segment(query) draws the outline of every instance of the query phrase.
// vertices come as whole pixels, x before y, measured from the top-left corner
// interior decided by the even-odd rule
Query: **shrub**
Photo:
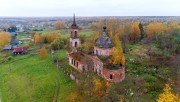
[[[13,59],[12,58],[14,57],[10,56],[6,59],[9,61]]]

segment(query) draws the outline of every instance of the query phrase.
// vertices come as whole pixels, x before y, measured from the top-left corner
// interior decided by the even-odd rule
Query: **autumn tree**
[[[161,23],[151,23],[153,24],[149,24],[146,29],[147,37],[153,39],[151,38],[155,38],[157,40],[159,35],[164,33],[164,25]]]
[[[130,40],[135,43],[137,42],[137,40],[141,37],[140,33],[141,34],[139,27],[140,22],[139,24],[139,22],[134,22],[132,26],[131,25],[131,29],[130,32],[131,30],[130,35]]]
[[[86,38],[84,43],[82,45],[83,51],[86,53],[93,53],[93,49],[95,45],[95,41],[100,35],[96,33],[94,34],[93,35],[88,37],[89,38]]]
[[[116,65],[125,65],[125,59],[123,54],[123,50],[119,48],[114,48],[112,58],[111,56],[110,62],[111,64]]]
[[[61,33],[57,32],[58,33],[54,33],[53,36],[53,40],[58,39],[61,37]]]
[[[65,28],[65,23],[59,21],[55,23],[54,27],[57,31],[58,30]]]
[[[43,59],[46,57],[47,53],[45,46],[44,48],[43,46],[40,50],[40,57]]]
[[[162,90],[165,91],[161,94],[160,94],[158,99],[157,102],[179,102],[180,100],[180,96],[179,98],[178,94],[174,94],[173,95],[172,90],[169,84],[166,84],[164,89]]]
[[[106,96],[107,94],[108,92],[109,94],[109,89],[111,86],[110,82],[109,82],[105,80],[101,80],[98,78],[92,76],[93,72],[89,71],[91,72],[85,73],[86,75],[84,79],[83,77],[77,86],[77,90],[76,93],[71,94],[70,97],[71,98],[75,101],[81,102],[84,102],[88,100],[89,101],[94,102],[98,102],[102,100],[102,98]],[[75,97],[76,96],[78,97]],[[81,101],[80,100],[81,98]]]
[[[116,35],[119,35],[117,36],[121,35],[122,31],[122,29],[120,29],[120,27],[119,20],[115,19],[107,19],[106,23],[107,27],[107,33],[109,34],[110,38],[111,38]]]
[[[0,48],[1,48],[6,45],[8,45],[11,41],[11,35],[9,33],[5,32],[0,32]]]
[[[40,35],[37,33],[35,33],[34,38],[34,43],[37,44],[40,42]]]
[[[41,41],[44,43],[48,42],[47,41],[47,37],[46,33],[42,33],[40,37]]]
[[[180,28],[180,25],[176,22],[169,22],[171,23],[167,24],[166,32],[168,33],[172,33],[174,29],[176,29]]]
[[[128,46],[127,46],[129,42],[129,38],[131,26],[132,25],[128,22],[126,23],[123,25],[122,25],[120,29],[122,29],[122,35],[120,35],[120,40],[122,43],[122,47],[124,52],[126,53],[127,50],[128,52]]]
[[[110,60],[110,64],[115,65],[125,65],[125,58],[123,54],[123,51],[121,46],[121,42],[120,42],[118,37],[115,36],[115,40],[114,38],[115,42],[114,40],[115,46],[115,48],[114,48],[112,56]]]
[[[50,44],[51,49],[58,50],[64,48],[64,42],[60,39],[55,39],[51,44],[51,46]]]
[[[103,23],[101,22],[94,22],[91,24],[91,28],[97,33],[95,34],[101,34],[102,33],[102,29]]]
[[[53,41],[53,35],[52,34],[48,34],[47,37],[47,42],[50,43]]]

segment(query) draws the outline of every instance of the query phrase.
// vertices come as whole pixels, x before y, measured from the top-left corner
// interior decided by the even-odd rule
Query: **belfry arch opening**
[[[75,47],[77,47],[77,42],[75,42]]]
[[[74,37],[77,37],[77,31],[74,32]]]

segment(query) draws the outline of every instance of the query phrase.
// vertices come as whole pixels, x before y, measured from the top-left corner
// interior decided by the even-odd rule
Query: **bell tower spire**
[[[73,18],[73,22],[71,26],[72,29],[78,29],[78,27],[76,23],[75,14],[74,14]]]
[[[75,12],[74,14],[73,21],[73,25],[76,25],[75,16]]]
[[[73,20],[71,27],[70,38],[70,44],[71,48],[78,48],[79,46],[80,41],[79,38],[78,31],[78,27],[76,23],[75,15],[74,13]]]

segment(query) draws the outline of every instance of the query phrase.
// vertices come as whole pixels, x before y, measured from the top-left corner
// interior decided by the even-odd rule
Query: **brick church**
[[[78,27],[75,20],[75,15],[73,18],[73,22],[70,28],[70,48],[67,52],[67,56],[69,63],[73,68],[82,73],[85,71],[93,70],[98,75],[107,80],[111,82],[119,82],[125,79],[125,68],[124,66],[120,66],[116,68],[109,68],[106,62],[112,54],[113,52],[114,45],[110,38],[107,34],[106,30],[106,26],[103,27],[103,32],[101,36],[97,39],[96,40],[94,48],[94,53],[91,55],[83,53],[79,48],[80,44],[80,40],[78,34]]]

